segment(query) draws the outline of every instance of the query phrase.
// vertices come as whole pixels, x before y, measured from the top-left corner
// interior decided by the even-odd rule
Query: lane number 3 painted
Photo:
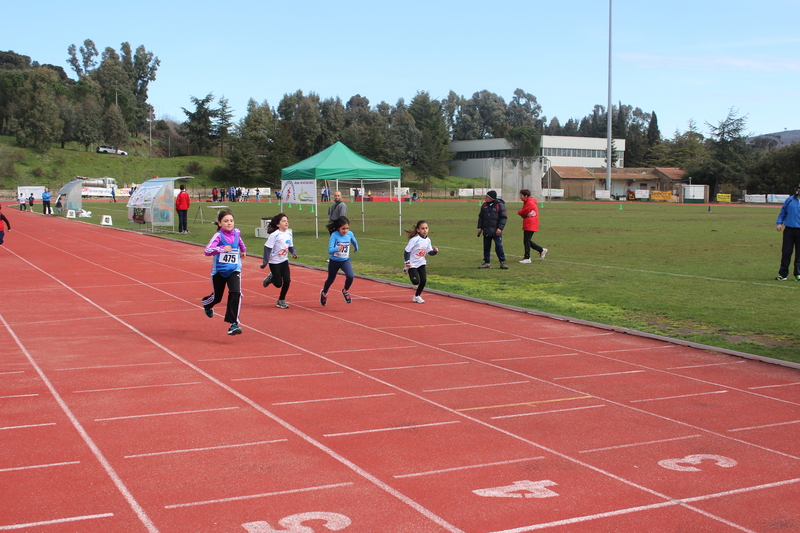
[[[729,468],[737,465],[737,461],[720,455],[700,454],[695,455],[689,455],[683,458],[669,459],[665,459],[657,463],[664,468],[676,471],[685,472],[698,472],[702,471],[694,466],[684,466],[687,465],[699,465],[705,460],[714,462],[718,467]]]
[[[326,522],[322,526],[331,531],[339,531],[351,525],[351,520],[346,516],[338,513],[320,512],[306,512],[287,516],[279,520],[278,524],[282,529],[274,529],[266,521],[250,522],[241,525],[249,533],[315,533],[314,529],[310,527],[302,525],[303,522],[314,520],[322,520]]]

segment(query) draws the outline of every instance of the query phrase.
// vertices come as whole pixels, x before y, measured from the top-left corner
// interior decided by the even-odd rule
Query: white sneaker
[[[417,296],[415,295],[412,300],[414,303],[418,303],[420,304],[425,303],[425,301],[421,296]]]
[[[543,260],[544,260],[546,255],[548,251],[548,249],[547,248],[543,248],[542,252],[540,252],[540,259]]]
[[[526,259],[520,260],[519,263],[527,264],[531,263],[531,259],[527,258]]]

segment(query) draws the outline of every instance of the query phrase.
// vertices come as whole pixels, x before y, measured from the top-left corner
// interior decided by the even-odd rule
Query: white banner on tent
[[[150,207],[155,197],[162,186],[161,184],[153,184],[155,185],[143,186],[138,187],[134,193],[129,199],[127,206],[137,208]]]
[[[285,203],[311,205],[316,205],[317,201],[316,188],[316,180],[281,180],[282,187],[281,192],[281,201]]]

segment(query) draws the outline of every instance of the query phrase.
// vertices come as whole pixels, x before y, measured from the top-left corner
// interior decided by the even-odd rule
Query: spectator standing
[[[112,186],[111,189],[111,198],[110,202],[116,203],[115,189],[116,188]]]
[[[255,190],[255,196],[256,202],[260,202],[260,190],[261,189],[257,188]]]
[[[46,188],[42,195],[43,214],[48,215],[52,215],[51,200],[51,194],[47,188]]]
[[[28,201],[30,208],[31,212],[33,212],[33,208],[35,201],[34,195],[35,194],[31,193],[28,199]]]
[[[215,204],[217,202],[218,196],[218,190],[216,186],[212,189],[212,200]]]
[[[800,186],[799,184],[794,195],[787,198],[782,207],[776,222],[778,232],[783,231],[781,261],[778,275],[775,279],[781,281],[785,281],[789,274],[789,266],[791,261],[792,253],[794,253],[793,275],[795,280],[800,282]]]
[[[493,241],[495,245],[495,251],[500,263],[500,269],[509,269],[505,262],[505,255],[502,242],[502,233],[507,221],[507,209],[503,200],[497,198],[497,193],[493,190],[489,190],[485,197],[485,202],[481,205],[478,221],[478,229],[477,236],[483,235],[483,264],[478,268],[490,268],[491,248]]]
[[[24,210],[27,211],[27,206],[25,197],[23,193],[19,193],[19,210],[22,211]]]
[[[530,256],[532,247],[539,255],[540,259],[544,259],[548,250],[538,245],[532,241],[532,237],[539,227],[539,216],[538,201],[531,196],[530,190],[525,189],[520,190],[520,198],[523,202],[522,209],[518,210],[518,215],[522,217],[524,249],[524,259],[518,262],[525,264],[531,263]]]
[[[347,205],[342,200],[342,195],[340,191],[335,191],[333,197],[333,202],[328,211],[329,223],[332,223],[340,218],[347,216]],[[332,226],[328,226],[329,234],[332,234],[334,230]],[[349,228],[349,221],[348,226]]]
[[[180,234],[189,233],[188,228],[188,211],[190,204],[190,198],[185,189],[185,185],[181,183],[180,190],[175,201],[175,209],[178,215],[179,224],[178,225],[178,233]]]

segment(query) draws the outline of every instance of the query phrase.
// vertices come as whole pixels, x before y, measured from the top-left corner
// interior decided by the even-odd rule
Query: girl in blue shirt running
[[[213,307],[221,302],[226,285],[228,289],[228,295],[225,319],[230,325],[227,335],[237,335],[242,333],[242,329],[239,323],[239,314],[241,303],[241,278],[242,260],[246,253],[246,248],[238,229],[234,229],[234,217],[230,209],[220,209],[215,222],[219,228],[207,245],[204,252],[206,256],[212,257],[212,269],[211,276],[213,289],[211,294],[202,299],[202,303],[206,316],[213,317]]]
[[[343,216],[331,222],[326,226],[331,233],[328,249],[329,255],[328,276],[320,293],[320,302],[324,307],[327,302],[327,292],[334,281],[340,268],[345,273],[345,283],[342,293],[346,303],[350,304],[352,300],[349,293],[349,289],[354,279],[354,275],[350,259],[350,253],[358,251],[358,244],[354,235],[349,229],[349,220]]]

